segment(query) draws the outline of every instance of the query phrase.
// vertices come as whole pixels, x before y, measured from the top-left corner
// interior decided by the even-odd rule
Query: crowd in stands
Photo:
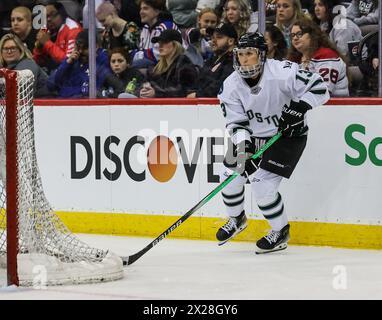
[[[233,50],[238,40],[244,33],[258,31],[259,19],[258,0],[96,0],[96,80],[97,96],[101,98],[216,97],[223,82],[233,71]],[[287,59],[299,64],[308,73],[315,71],[327,82],[332,97],[358,96],[376,96],[378,92],[377,84],[379,63],[378,42],[379,5],[377,0],[266,0],[266,28],[265,37],[268,48],[267,59]],[[89,96],[89,29],[88,0],[0,0],[0,66],[15,70],[30,69],[35,77],[35,98],[80,98]]]

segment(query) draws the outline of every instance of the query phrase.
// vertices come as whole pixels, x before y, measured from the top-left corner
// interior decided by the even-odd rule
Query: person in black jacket
[[[143,74],[136,69],[130,66],[130,56],[128,52],[122,48],[115,48],[110,51],[109,54],[110,67],[112,71],[114,76],[119,80],[120,85],[116,88],[114,80],[109,83],[109,77],[105,78],[105,82],[104,86],[107,88],[102,92],[103,97],[116,98],[129,98],[138,96],[138,88],[142,85],[144,78]]]
[[[197,91],[192,93],[187,96],[188,98],[201,97],[216,97],[221,86],[224,81],[233,71],[233,48],[235,47],[238,38],[237,33],[233,25],[228,23],[229,24],[223,24],[214,30],[212,36],[212,49],[214,53],[213,57],[207,60],[201,71],[198,83],[199,83]]]
[[[182,46],[182,35],[176,30],[168,29],[163,31],[160,35],[152,39],[152,43],[159,43],[159,60],[156,66],[148,71],[147,76],[147,80],[143,85],[140,91],[139,95],[141,98],[166,97],[186,97],[190,92],[194,92],[197,88],[198,74],[198,69],[192,63],[188,57],[184,55],[184,49]]]
[[[365,56],[360,58],[359,67],[363,77],[363,81],[359,84],[359,88],[355,91],[357,96],[378,96],[378,76],[379,62],[380,62],[378,54],[378,38],[379,40],[378,32],[372,32],[365,41],[362,47],[359,51],[368,53]],[[368,50],[361,50],[366,48]]]

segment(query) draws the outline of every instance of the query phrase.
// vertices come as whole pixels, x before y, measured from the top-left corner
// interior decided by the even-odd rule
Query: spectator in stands
[[[32,52],[34,48],[36,40],[37,32],[32,26],[32,14],[29,8],[21,6],[18,6],[12,10],[11,15],[11,32],[17,35],[20,39],[28,48]]]
[[[351,19],[355,23],[359,26],[364,36],[370,32],[378,30],[379,16],[378,4],[378,0],[352,0],[351,4],[347,9],[347,18]]]
[[[342,0],[328,1],[330,0],[314,0],[314,12],[311,12],[314,21],[320,26],[321,30],[328,34],[330,39],[334,42],[341,53],[347,56],[349,52],[348,42],[359,42],[362,38],[362,33],[360,29],[357,24],[343,16],[342,16],[340,12],[336,15],[333,13],[333,9],[337,6],[342,4]]]
[[[141,23],[139,15],[139,7],[136,0],[107,0],[109,2],[116,8],[119,17],[126,21],[133,22],[140,28],[141,27]],[[82,12],[83,18],[83,27],[87,29],[89,25],[88,8],[88,4],[89,0],[85,0],[84,3]],[[96,0],[95,1],[95,9],[97,10],[98,6],[106,0]],[[98,21],[97,28],[102,28]],[[82,2],[84,0],[79,0]]]
[[[342,55],[317,24],[310,19],[306,18],[302,18],[293,23],[290,36],[292,41],[292,46],[290,49],[289,60],[299,63],[302,69],[307,71],[306,77],[309,76],[309,72],[319,73],[328,86],[331,96],[349,96],[349,86],[347,74],[347,67]]]
[[[80,98],[89,96],[89,61],[88,57],[89,53],[88,47],[89,43],[88,36],[88,30],[85,29],[77,35],[74,48],[70,54],[49,77],[48,86],[50,90],[57,90],[59,97],[64,98]],[[105,89],[104,84],[107,78],[108,85],[114,84],[114,91],[121,91],[121,85],[117,78],[112,74],[107,53],[105,49],[99,47],[101,39],[97,38],[96,67],[96,78],[97,96],[102,96],[101,91]]]
[[[158,36],[151,39],[155,43],[159,43],[159,51],[160,57],[156,66],[148,72],[147,82],[145,82],[140,90],[140,98],[167,97],[186,97],[190,92],[195,92],[197,88],[198,72],[197,68],[191,62],[183,53],[184,49],[182,46],[182,36],[177,30],[165,30]]]
[[[264,36],[267,44],[268,49],[267,54],[267,58],[272,59],[274,59],[282,61],[282,60],[286,59],[288,50],[286,41],[283,34],[278,27],[277,27],[273,25],[266,27],[266,31]]]
[[[202,55],[204,60],[209,59],[212,55],[212,50],[210,46],[210,39],[211,41],[210,33],[212,32],[207,32],[207,30],[215,29],[219,22],[219,18],[217,14],[214,9],[208,8],[204,8],[199,12],[198,19],[198,27],[201,35],[200,42],[200,51]]]
[[[142,27],[142,26],[139,15],[139,8],[138,1],[136,0],[107,0],[108,1],[113,4],[117,11],[119,17],[126,21],[133,22],[140,28]],[[101,1],[103,2],[106,0]]]
[[[31,70],[34,76],[34,96],[36,98],[49,96],[48,90],[46,85],[48,77],[46,73],[37,65],[33,59],[31,52],[25,46],[21,40],[15,35],[10,33],[3,36],[0,41],[0,67],[4,67],[13,70]]]
[[[239,38],[246,32],[253,32],[257,31],[258,27],[258,13],[253,12],[247,0],[227,0],[224,6],[222,18],[222,22],[226,23],[230,23],[234,25]]]
[[[115,98],[118,97],[122,98],[127,97],[132,97],[129,95],[134,95],[136,98],[139,94],[138,91],[142,84],[144,79],[144,77],[137,69],[130,67],[129,63],[130,61],[130,57],[127,51],[122,48],[116,48],[109,51],[110,62],[110,66],[113,73],[119,80],[121,84],[121,90],[115,92],[115,85],[113,82],[109,85],[109,78],[107,78],[104,85],[106,88],[103,92],[102,96],[105,97]]]
[[[197,19],[197,13],[196,9],[198,0],[190,0],[186,1],[182,0],[167,0],[167,7],[168,11],[173,15],[174,21],[178,26],[179,28],[183,29],[192,27],[196,25]]]
[[[205,61],[213,56],[213,51],[211,47],[211,31],[217,26],[218,22],[218,17],[214,9],[210,8],[204,8],[199,12],[198,17],[198,24],[196,28],[190,28],[185,31],[185,39],[186,55],[190,58],[193,63],[202,67]],[[197,55],[202,62],[198,63],[197,59],[193,59],[192,57]]]
[[[63,5],[58,2],[52,2],[46,5],[47,25],[47,31],[42,29],[37,33],[35,47],[33,51],[33,55],[36,62],[41,66],[45,66],[50,71],[58,66],[63,61],[71,55],[75,45],[75,40],[78,34],[83,28],[75,21],[69,18]]]
[[[277,5],[278,0],[266,0],[266,23],[269,24],[274,24],[276,23]],[[312,0],[300,0],[300,6],[303,13],[309,13],[312,6]],[[252,0],[253,2],[258,3],[258,0]]]
[[[115,7],[118,16],[126,21],[134,22],[140,29],[141,24],[139,16],[139,8],[135,0],[106,0],[109,2]],[[89,27],[88,4],[89,0],[84,0],[84,3],[82,11],[82,27],[88,29]],[[95,0],[95,7],[96,11],[99,6],[106,1],[104,0]],[[96,26],[98,30],[103,28],[100,22],[96,19]]]
[[[139,68],[147,68],[154,65],[158,62],[159,54],[159,44],[151,41],[154,37],[158,37],[163,31],[168,29],[175,30],[179,30],[177,26],[173,21],[171,14],[166,11],[165,0],[140,0],[140,11],[141,21],[144,25],[141,32],[140,38],[139,51],[134,52],[132,66]]]
[[[276,25],[282,32],[287,43],[287,47],[290,48],[291,46],[291,41],[290,34],[293,23],[298,19],[305,17],[301,7],[300,0],[277,0],[276,15]]]
[[[368,73],[369,77],[367,77],[364,79],[369,81],[369,87],[373,96],[377,96],[378,94],[378,79],[379,61],[380,63],[379,56],[378,43],[377,38],[378,40],[378,33],[377,35],[374,39],[376,41],[372,41],[370,49],[369,59],[370,63],[370,72]]]
[[[212,37],[212,47],[214,54],[214,56],[206,62],[203,68],[201,69],[198,84],[198,90],[194,93],[189,94],[187,97],[191,98],[198,97],[216,97],[224,81],[233,71],[233,50],[237,42],[238,37],[236,30],[232,24],[223,24],[214,30]]]
[[[334,11],[333,13],[333,8],[338,5],[335,1],[321,0],[311,0],[313,1],[313,5],[309,13],[313,21],[317,23],[320,26],[321,30],[329,34],[330,32],[333,28],[333,22],[335,15]]]
[[[82,11],[82,27],[86,29],[89,29],[89,20],[88,9],[88,0],[85,0],[85,2]],[[98,8],[104,1],[105,0],[95,0],[95,8],[96,12]],[[101,29],[103,28],[101,23],[96,19],[95,24],[96,22],[96,27],[97,29]]]
[[[120,47],[129,52],[133,50],[138,48],[139,34],[139,29],[137,25],[133,22],[128,22],[120,18],[114,5],[109,2],[104,2],[97,8],[96,12],[96,16],[98,20],[103,26],[105,29],[102,35],[102,47],[109,50],[111,49]]]
[[[210,28],[215,29],[219,22],[219,18],[215,10],[211,8],[204,8],[199,12],[198,17],[197,27],[198,27],[200,32],[203,37],[208,37],[211,35],[207,33],[207,29]]]
[[[379,64],[379,48],[378,46],[379,36],[378,32],[373,32],[363,39],[363,44],[361,44],[362,48],[359,48],[359,50],[367,53],[363,56],[359,59],[359,68],[363,77],[355,93],[359,96],[376,96],[378,93],[378,80],[379,72],[378,74]]]
[[[119,17],[126,21],[134,22],[140,29],[141,25],[141,20],[139,17],[139,9],[138,5],[135,0],[108,0],[115,8]],[[82,27],[85,29],[89,29],[89,0],[86,0],[82,9]],[[95,0],[95,11],[102,3],[106,0]],[[101,23],[96,18],[96,25],[97,29],[103,29]]]

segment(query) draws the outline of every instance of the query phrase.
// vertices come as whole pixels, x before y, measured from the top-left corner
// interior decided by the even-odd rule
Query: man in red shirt
[[[33,56],[36,62],[40,65],[46,65],[47,57],[51,59],[54,65],[58,65],[70,55],[74,48],[77,34],[82,31],[82,26],[68,16],[64,7],[62,4],[57,2],[58,3],[51,3],[46,5],[47,25],[47,30],[42,29],[37,33],[35,47],[33,51]]]

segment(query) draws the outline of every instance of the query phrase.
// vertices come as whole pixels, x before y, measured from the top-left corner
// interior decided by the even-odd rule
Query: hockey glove
[[[237,167],[236,172],[237,172],[241,175],[247,178],[257,170],[261,159],[252,159],[254,147],[251,142],[252,141],[245,140],[237,145]]]
[[[308,130],[308,128],[304,122],[304,117],[306,112],[311,109],[310,105],[303,101],[296,102],[292,100],[289,106],[284,105],[279,123],[279,131],[281,131],[284,136],[289,137],[293,137],[300,136]]]

